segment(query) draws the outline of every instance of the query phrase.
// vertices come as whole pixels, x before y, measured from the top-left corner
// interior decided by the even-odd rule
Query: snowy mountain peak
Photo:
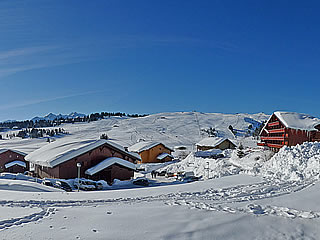
[[[43,120],[52,121],[58,119],[72,119],[76,118],[85,117],[86,115],[81,113],[73,112],[71,112],[71,113],[67,115],[59,114],[57,115],[53,113],[50,113],[43,117],[38,117],[38,116],[31,119],[32,121],[36,121]]]

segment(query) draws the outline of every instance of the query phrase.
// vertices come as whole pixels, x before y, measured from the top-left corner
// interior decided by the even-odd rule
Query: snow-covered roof
[[[162,160],[167,157],[173,158],[173,156],[167,153],[162,153],[158,155],[157,158],[158,160]]]
[[[172,151],[173,151],[173,150],[162,143],[158,142],[144,141],[140,142],[139,142],[133,145],[128,148],[129,151],[136,152],[140,153],[146,150],[148,150],[160,144],[161,144],[168,149]]]
[[[85,173],[86,174],[91,176],[114,164],[118,164],[125,167],[130,169],[135,170],[136,168],[135,164],[123,159],[115,157],[111,157],[106,159],[94,166],[86,170]]]
[[[310,115],[293,112],[284,112],[276,111],[278,112],[274,112],[275,116],[288,128],[305,130],[312,131],[316,130],[314,126],[320,125],[320,119],[310,116]]]
[[[196,146],[206,146],[215,147],[219,145],[226,140],[228,140],[227,138],[213,137],[209,137],[202,139],[200,142],[196,143]]]
[[[141,160],[136,155],[126,151],[123,147],[115,143],[108,140],[101,139],[97,140],[84,140],[72,139],[61,139],[54,142],[48,144],[42,147],[27,155],[25,159],[33,163],[43,166],[50,167],[54,167],[64,162],[83,154],[87,153],[87,152],[106,144],[129,156],[133,157],[134,159]]]
[[[9,149],[0,149],[0,154],[5,153],[3,152],[11,151],[18,154],[25,156],[28,154],[25,153],[17,150]]]
[[[11,162],[10,162],[6,164],[5,163],[5,168],[9,168],[15,165],[18,165],[22,167],[26,168],[26,163],[22,161],[16,160]]]

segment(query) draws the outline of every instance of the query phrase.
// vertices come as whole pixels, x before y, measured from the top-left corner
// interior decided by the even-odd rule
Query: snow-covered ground
[[[319,225],[320,209],[319,205],[309,199],[316,199],[320,198],[319,183],[309,182],[281,182],[265,181],[260,178],[243,175],[235,175],[217,179],[178,185],[160,187],[110,191],[70,193],[33,193],[23,192],[16,194],[12,191],[1,191],[0,195],[6,195],[0,202],[2,208],[8,216],[0,221],[0,238],[5,239],[139,239],[143,238],[154,239],[317,239],[320,233]],[[28,210],[19,212],[20,208]]]
[[[276,154],[256,146],[256,140],[251,137],[245,137],[248,126],[267,119],[265,114],[210,114],[193,112],[191,113],[166,113],[156,114],[141,118],[112,118],[90,123],[67,124],[62,127],[71,133],[62,138],[96,139],[103,133],[107,133],[112,140],[124,146],[129,146],[141,139],[162,142],[171,147],[186,146],[190,152],[194,149],[194,144],[207,136],[201,129],[216,128],[218,136],[227,137],[236,143],[244,146],[243,150],[223,150],[223,156],[216,159],[200,157],[191,152],[186,159],[174,163],[143,165],[139,167],[147,169],[140,176],[150,177],[150,171],[165,169],[170,172],[191,171],[202,177],[201,181],[189,183],[178,182],[173,178],[158,177],[151,180],[150,187],[133,186],[131,182],[118,182],[112,187],[106,187],[105,190],[92,192],[62,192],[54,188],[47,187],[31,181],[0,179],[0,239],[241,239],[320,239],[320,206],[318,202],[320,195],[319,168],[320,162],[320,143],[307,143],[294,147],[282,149]],[[0,148],[11,148],[28,153],[47,144],[46,139],[0,140]],[[237,130],[237,138],[229,129],[230,124]]]

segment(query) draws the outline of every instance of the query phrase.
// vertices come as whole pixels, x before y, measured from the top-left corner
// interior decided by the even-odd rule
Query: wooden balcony
[[[260,146],[266,146],[266,143],[262,142],[258,142],[257,145]]]
[[[278,121],[274,122],[268,123],[268,126],[272,127],[273,126],[277,126],[281,124],[279,123],[281,122]]]
[[[284,141],[285,137],[284,136],[280,137],[276,136],[278,137],[273,137],[267,136],[269,137],[261,137],[263,136],[259,137],[262,139],[260,140],[271,140],[280,141]]]
[[[270,133],[285,133],[285,128],[282,128],[278,129],[273,129],[267,131]]]
[[[285,145],[278,144],[274,144],[268,143],[265,145],[271,148],[281,148]]]

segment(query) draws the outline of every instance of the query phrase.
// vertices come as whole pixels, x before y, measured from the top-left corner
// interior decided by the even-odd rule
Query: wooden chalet
[[[134,176],[135,164],[140,159],[140,155],[126,151],[123,147],[111,141],[102,139],[96,140],[61,139],[46,145],[26,156],[26,160],[33,164],[35,174],[39,177],[69,179],[78,177],[78,169],[77,164],[81,163],[80,172],[80,177],[83,177],[95,180],[104,180],[111,184],[114,179],[125,180],[129,180]]]
[[[0,172],[20,173],[24,173],[24,172],[29,170],[29,164],[25,159],[26,154],[20,151],[9,149],[0,149]]]
[[[235,149],[236,147],[236,145],[228,139],[227,138],[215,137],[209,137],[202,139],[200,142],[196,143],[197,152],[198,151],[205,151],[213,149],[218,149],[222,150],[229,149]]]
[[[261,142],[258,143],[259,146],[266,146],[270,148],[275,151],[277,151],[285,145],[288,146],[294,146],[301,143],[305,142],[309,142],[320,141],[320,119],[304,114],[289,112],[274,112],[268,120],[263,128],[260,133]]]
[[[171,154],[174,150],[173,150],[162,143],[158,142],[155,142],[143,141],[133,145],[128,148],[129,151],[134,152],[139,154],[141,158],[141,162],[140,160],[139,163],[158,163],[170,161],[174,158]]]

